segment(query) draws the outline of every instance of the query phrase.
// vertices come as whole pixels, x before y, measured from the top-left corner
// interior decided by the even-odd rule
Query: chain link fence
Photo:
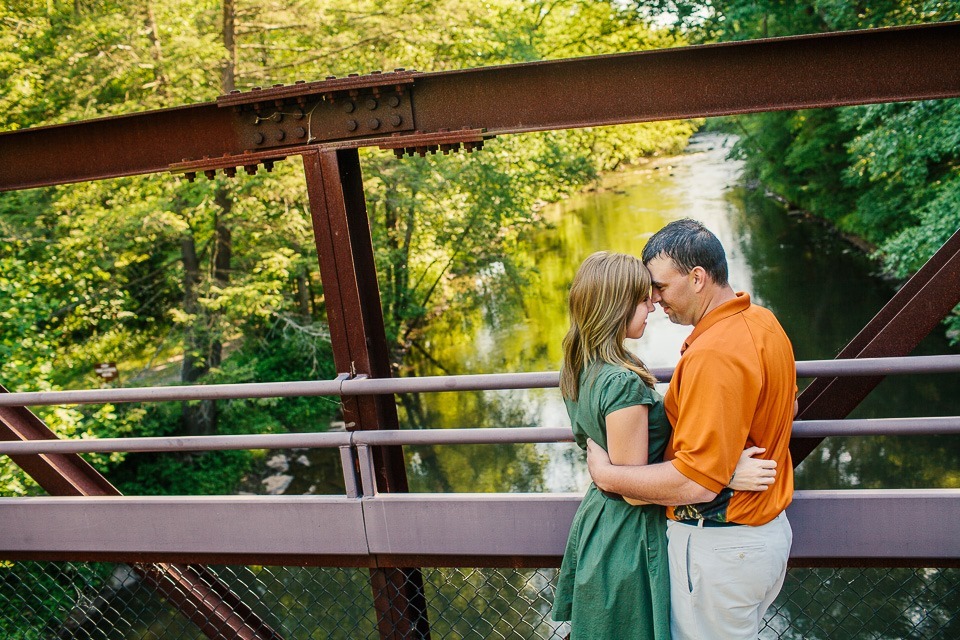
[[[910,638],[951,639],[960,637],[960,569],[819,568],[790,570],[781,595],[768,613],[761,639],[802,639],[864,638],[878,640]],[[0,638],[7,640],[141,640],[204,640],[204,634],[162,599],[129,566],[116,564],[64,562],[0,562]],[[375,639],[380,637],[377,607],[369,570],[350,568],[219,566],[209,568],[284,639]],[[432,639],[565,638],[569,626],[549,620],[556,569],[424,568],[420,574],[422,593]]]

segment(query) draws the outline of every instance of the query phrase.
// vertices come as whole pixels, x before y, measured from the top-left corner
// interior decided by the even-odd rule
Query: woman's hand
[[[753,456],[765,452],[765,448],[751,447],[744,450],[739,460],[733,476],[727,486],[736,491],[764,491],[775,482],[777,462],[773,460],[753,458]]]
[[[604,490],[608,489],[605,483],[605,471],[613,465],[607,452],[591,439],[587,438],[587,460],[589,472],[594,483],[599,489]]]

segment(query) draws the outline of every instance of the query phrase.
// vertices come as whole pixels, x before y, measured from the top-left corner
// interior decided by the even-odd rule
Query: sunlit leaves
[[[17,390],[97,386],[91,367],[101,361],[117,361],[123,384],[174,383],[186,358],[217,364],[211,354],[222,347],[225,358],[200,380],[221,382],[324,377],[332,375],[322,287],[301,167],[290,159],[270,173],[193,182],[168,174],[0,194],[0,291],[11,304],[0,314],[0,379]],[[529,135],[490,141],[481,153],[398,160],[378,151],[361,156],[388,332],[398,362],[424,325],[442,314],[499,304],[533,268],[520,250],[529,231],[542,223],[539,207],[582,188],[602,172],[651,154],[677,150],[695,127],[687,122]],[[623,2],[492,0],[472,4],[451,0],[266,0],[258,3],[236,1],[236,86],[240,89],[401,67],[430,71],[679,45],[677,37],[650,28]],[[63,2],[0,0],[0,131],[212,100],[224,91],[220,76],[231,56],[222,33],[222,2]],[[120,408],[41,412],[50,425],[62,434],[175,433],[182,427],[176,408]],[[224,429],[297,429],[296,411],[265,402],[223,407]],[[224,271],[216,268],[217,228],[229,230],[231,259]],[[335,410],[329,406],[296,406],[313,423]],[[197,273],[186,274],[183,250],[188,245],[197,251]],[[132,486],[143,487],[142,476],[126,465],[123,472]],[[158,474],[174,474],[172,465],[158,464]],[[172,125],[169,136],[188,135]]]
[[[793,206],[827,219],[846,232],[880,248],[876,254],[886,271],[899,278],[911,276],[960,225],[957,210],[960,157],[960,101],[953,99],[794,112],[773,112],[741,117],[735,121],[736,133],[742,134],[737,150],[745,159],[749,177]],[[710,2],[661,0],[656,6],[670,8],[683,24],[704,40],[731,40],[953,20],[960,18],[960,8],[956,3],[898,0],[858,3],[829,0],[802,2],[728,0]],[[952,340],[959,338],[960,321],[955,314],[950,321]]]

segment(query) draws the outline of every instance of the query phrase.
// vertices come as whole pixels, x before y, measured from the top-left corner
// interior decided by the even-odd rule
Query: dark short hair
[[[689,218],[669,222],[649,239],[642,252],[642,259],[645,265],[655,258],[662,256],[669,257],[681,273],[687,274],[696,266],[702,267],[717,285],[724,286],[728,284],[728,268],[724,249],[717,237],[700,222]]]

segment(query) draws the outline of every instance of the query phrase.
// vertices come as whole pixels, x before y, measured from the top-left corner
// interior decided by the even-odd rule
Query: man
[[[669,223],[649,240],[641,256],[653,276],[652,302],[660,304],[672,322],[695,327],[681,348],[681,356],[663,403],[674,430],[664,463],[645,466],[614,466],[600,446],[588,443],[589,470],[598,488],[643,501],[669,505],[667,530],[671,581],[671,624],[674,640],[757,638],[763,615],[782,587],[793,534],[784,512],[793,497],[793,470],[788,447],[795,410],[796,374],[792,345],[771,311],[752,304],[748,293],[735,293],[728,283],[726,256],[717,237],[697,221],[686,219]],[[767,491],[737,492],[727,488],[741,453],[750,445],[766,448],[765,457],[777,461],[778,476]]]

